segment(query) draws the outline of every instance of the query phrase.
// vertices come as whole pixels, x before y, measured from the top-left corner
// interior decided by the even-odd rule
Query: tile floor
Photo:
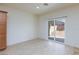
[[[54,42],[54,41],[49,40],[35,39],[36,40],[31,40],[21,43],[13,45],[14,46],[9,46],[6,50],[2,51],[0,51],[0,55],[74,55],[72,54],[76,55],[79,54],[79,49],[74,48],[69,46],[67,46],[63,44]]]

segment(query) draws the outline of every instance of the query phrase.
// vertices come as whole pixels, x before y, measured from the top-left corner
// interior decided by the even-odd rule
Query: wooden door
[[[1,10],[0,15],[0,50],[2,50],[6,48],[7,47],[6,40],[6,34],[7,30],[6,32],[7,28],[7,13],[6,12],[2,12]]]

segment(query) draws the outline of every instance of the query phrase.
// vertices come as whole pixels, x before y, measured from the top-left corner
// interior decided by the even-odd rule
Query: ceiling
[[[48,7],[47,5],[44,5],[44,3],[5,3],[2,5],[8,5],[9,6],[18,8],[28,12],[30,12],[37,15],[40,15],[50,11],[51,9],[52,11],[57,9],[60,8],[65,7],[73,4],[69,3],[71,4],[67,3],[48,3]],[[35,8],[38,7],[40,8]]]

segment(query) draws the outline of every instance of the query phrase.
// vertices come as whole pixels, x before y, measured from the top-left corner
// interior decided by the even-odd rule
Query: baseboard
[[[8,47],[18,44],[25,42],[36,39],[38,38],[32,38],[34,39],[29,39],[24,41],[15,43],[10,45],[7,45],[7,47]]]
[[[79,47],[76,47],[68,44],[64,44],[64,45],[74,48],[75,52],[79,52]]]

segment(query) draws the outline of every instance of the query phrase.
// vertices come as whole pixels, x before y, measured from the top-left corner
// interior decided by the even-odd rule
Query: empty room
[[[77,3],[0,3],[0,55],[78,55],[79,53],[79,4]]]

